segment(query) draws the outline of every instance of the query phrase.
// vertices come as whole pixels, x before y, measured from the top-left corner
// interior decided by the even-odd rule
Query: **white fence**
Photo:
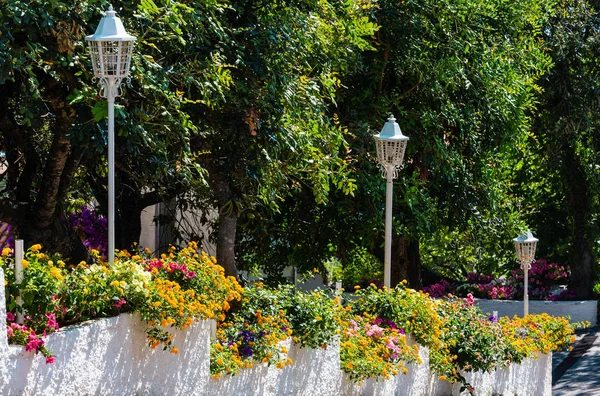
[[[301,349],[291,344],[289,355],[294,363],[282,370],[260,364],[233,377],[225,376],[216,381],[209,376],[209,350],[211,320],[198,322],[183,332],[178,332],[172,341],[180,352],[177,356],[161,350],[152,350],[147,346],[145,332],[146,326],[136,314],[123,314],[117,317],[101,319],[66,328],[47,337],[47,346],[56,356],[56,363],[46,366],[44,358],[25,351],[24,347],[8,345],[5,324],[6,316],[3,273],[0,268],[0,395],[153,395],[261,395],[350,395],[459,395],[459,387],[440,380],[428,369],[429,354],[426,348],[420,348],[423,365],[407,365],[409,372],[405,375],[401,374],[387,381],[366,380],[361,386],[355,384],[340,370],[339,345],[333,345],[324,350]],[[490,373],[466,373],[467,377],[476,388],[478,394],[551,395],[551,355],[543,355],[537,360],[528,359],[521,365],[512,365],[509,369]]]
[[[529,313],[534,314],[547,313],[553,316],[570,316],[570,322],[581,322],[586,321],[590,322],[591,327],[595,327],[597,323],[597,311],[598,301],[594,300],[568,301],[555,301],[529,300]],[[500,316],[505,316],[512,317],[515,315],[523,317],[523,301],[511,300],[498,300],[476,299],[475,302],[484,313],[490,313],[497,311]]]

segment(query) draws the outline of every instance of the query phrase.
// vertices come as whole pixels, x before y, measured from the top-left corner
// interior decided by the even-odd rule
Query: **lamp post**
[[[531,231],[528,230],[526,234],[518,237],[514,239],[516,255],[520,262],[524,273],[524,316],[528,315],[528,272],[534,259],[536,247],[539,240],[532,235]]]
[[[89,46],[94,75],[99,79],[100,89],[100,96],[106,98],[108,102],[108,257],[110,265],[114,264],[115,237],[115,201],[114,138],[114,99],[122,94],[121,86],[124,79],[128,79],[133,45],[136,38],[128,34],[111,5],[106,14],[101,20],[94,35],[86,36],[85,38]]]
[[[391,270],[391,242],[392,220],[392,201],[393,179],[397,178],[399,168],[403,165],[403,161],[406,147],[409,138],[403,135],[399,126],[396,122],[395,118],[391,116],[384,125],[380,133],[374,136],[376,143],[377,154],[379,165],[386,180],[386,194],[385,245],[384,268],[384,286],[389,290],[390,286]]]

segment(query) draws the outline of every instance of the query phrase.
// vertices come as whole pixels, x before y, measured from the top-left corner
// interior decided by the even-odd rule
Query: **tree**
[[[225,2],[143,0],[117,2],[113,4],[138,42],[132,62],[132,81],[117,107],[117,247],[125,247],[139,237],[139,213],[148,205],[178,196],[190,197],[218,208],[219,217],[217,256],[229,275],[236,275],[234,246],[239,212],[264,204],[276,210],[278,203],[296,183],[310,183],[319,202],[325,201],[330,181],[350,192],[354,186],[339,169],[338,147],[342,144],[341,130],[330,122],[325,111],[334,98],[339,82],[337,75],[347,69],[353,58],[368,45],[362,37],[372,35],[376,27],[363,16],[362,2],[300,2],[290,5],[281,1]],[[1,218],[16,225],[19,235],[62,251],[66,256],[73,254],[69,231],[61,220],[66,208],[60,204],[69,198],[87,202],[94,197],[105,209],[105,134],[106,102],[97,97],[82,36],[95,28],[100,17],[97,6],[107,7],[107,3],[70,5],[65,1],[36,0],[26,3],[10,0],[2,17],[0,57],[4,60],[0,72],[3,106],[1,132],[8,165]]]
[[[339,86],[338,74],[346,71],[359,52],[369,46],[363,37],[374,34],[375,26],[364,17],[360,2],[321,2],[303,1],[290,4],[282,1],[257,1],[253,2],[231,2],[223,20],[230,38],[228,44],[210,47],[211,56],[220,61],[229,80],[221,100],[213,104],[191,104],[186,108],[200,130],[192,143],[198,162],[208,173],[208,195],[205,187],[198,189],[194,199],[203,199],[215,205],[219,214],[217,238],[217,259],[229,275],[237,275],[235,247],[238,219],[241,214],[251,215],[256,208],[265,207],[276,212],[285,196],[302,185],[310,186],[315,202],[325,202],[330,183],[347,192],[353,191],[352,180],[346,177],[338,151],[343,142],[341,128],[330,121],[327,111]],[[200,97],[197,86],[189,84],[184,88],[191,98]],[[192,52],[185,56],[198,56]],[[194,48],[203,48],[197,43]]]
[[[590,2],[575,0],[560,1],[556,12],[543,29],[545,41],[554,66],[542,79],[544,94],[527,155],[528,163],[521,170],[522,190],[530,203],[529,218],[539,231],[541,254],[551,255],[568,263],[571,272],[570,287],[582,299],[591,298],[593,284],[596,279],[598,250],[596,241],[600,238],[600,228],[598,224],[600,181],[597,165],[600,161],[598,150],[600,146],[600,66],[598,62],[600,55],[600,14],[592,5],[598,6],[598,2]]]
[[[84,35],[92,32],[101,17],[98,6],[106,8],[108,3],[74,5],[63,1],[34,0],[30,2],[8,1],[3,8],[0,36],[0,100],[2,104],[0,130],[8,167],[3,176],[7,186],[2,192],[2,207],[0,218],[15,225],[17,234],[31,243],[39,242],[76,260],[86,256],[82,246],[62,219],[72,201],[88,202],[96,197],[106,213],[106,160],[104,154],[106,140],[104,120],[107,114],[106,103],[97,96],[97,87],[93,84],[88,54],[83,39]],[[139,237],[139,214],[146,205],[156,203],[177,192],[191,180],[201,179],[200,171],[190,160],[189,139],[194,127],[181,109],[182,99],[175,89],[170,66],[162,67],[149,55],[136,50],[132,66],[133,83],[117,107],[117,201],[118,247],[126,247]],[[151,29],[158,21],[143,12],[135,19],[130,11],[141,11],[149,5],[146,0],[136,7],[137,2],[121,2],[129,12],[120,12],[130,30],[139,37],[139,46],[143,49],[152,48],[167,57],[176,58],[182,51],[173,42],[180,42],[174,25],[160,32]],[[219,5],[206,5],[188,18],[219,12]],[[208,67],[195,77],[199,83],[212,78],[217,69]],[[179,10],[174,4],[172,9],[166,8],[161,18],[177,20]]]
[[[407,279],[416,287],[420,280],[421,255],[425,254],[428,265],[447,275],[459,276],[474,269],[496,268],[513,255],[510,240],[523,225],[518,209],[519,201],[512,191],[516,176],[512,170],[519,147],[525,144],[537,93],[541,88],[535,83],[551,64],[540,40],[542,27],[553,5],[537,0],[523,2],[423,1],[410,2],[382,1],[373,11],[373,18],[380,27],[373,42],[379,51],[362,53],[361,62],[343,82],[346,87],[338,102],[339,120],[351,131],[346,135],[350,149],[342,154],[353,172],[357,187],[354,197],[334,195],[326,206],[307,208],[307,201],[298,197],[285,208],[291,209],[285,221],[277,217],[270,223],[279,234],[274,238],[253,237],[265,251],[279,250],[289,258],[302,258],[297,262],[305,268],[330,252],[326,247],[332,245],[340,258],[355,245],[367,247],[382,258],[384,190],[384,180],[378,176],[372,135],[379,131],[388,116],[393,113],[409,138],[405,168],[395,186],[392,282]],[[292,225],[295,218],[301,218],[307,231],[299,231]],[[463,249],[464,244],[475,245],[474,249]],[[271,232],[267,229],[259,229],[263,235]],[[281,241],[272,247],[272,239]]]

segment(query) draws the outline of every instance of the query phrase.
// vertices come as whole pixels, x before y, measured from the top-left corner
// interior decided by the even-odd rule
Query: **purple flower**
[[[240,352],[243,356],[250,357],[252,356],[252,349],[249,347],[245,347],[241,348]]]
[[[494,323],[497,323],[498,321],[498,317],[493,315],[490,315],[488,318],[488,320]]]

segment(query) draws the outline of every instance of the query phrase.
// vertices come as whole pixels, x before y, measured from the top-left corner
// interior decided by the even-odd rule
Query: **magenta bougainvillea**
[[[107,222],[106,218],[97,213],[98,212],[87,207],[83,207],[81,210],[70,215],[68,220],[70,225],[73,229],[81,238],[85,246],[90,250],[94,249],[97,250],[102,257],[107,257]]]
[[[523,299],[524,275],[521,269],[511,270],[510,276],[494,279],[492,276],[478,273],[469,273],[465,282],[450,282],[443,280],[437,283],[424,287],[423,291],[434,297],[442,297],[448,294],[452,294],[460,296],[466,296],[470,293],[477,298],[502,299]],[[537,259],[531,266],[529,273],[529,282],[528,293],[531,299],[544,300],[570,300],[575,298],[575,293],[567,289],[558,289],[554,286],[568,283],[568,271],[561,265],[549,262],[545,259]]]

